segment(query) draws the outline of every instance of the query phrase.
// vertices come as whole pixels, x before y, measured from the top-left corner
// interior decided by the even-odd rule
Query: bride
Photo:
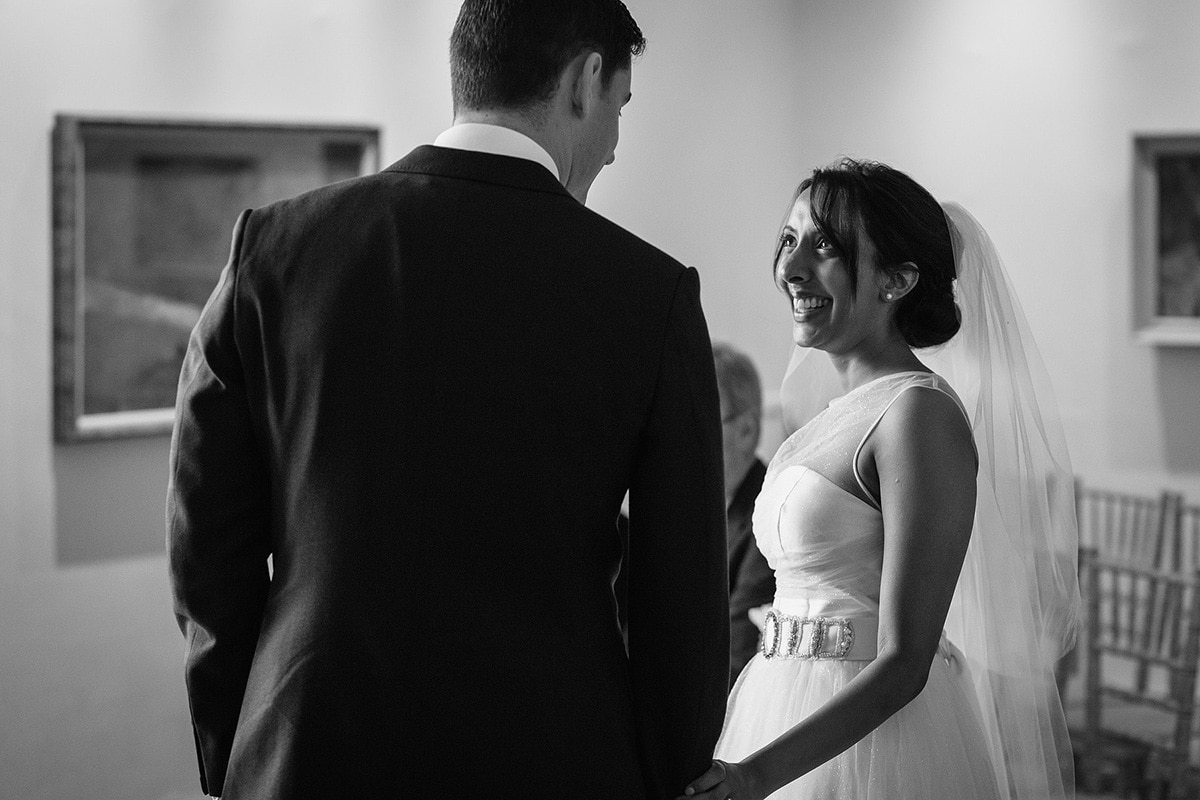
[[[790,798],[809,800],[1029,800],[1073,796],[1069,745],[1052,671],[1058,656],[1072,645],[1079,611],[1070,469],[1042,368],[991,241],[973,218],[957,205],[943,206],[908,176],[883,164],[845,159],[801,182],[777,244],[774,279],[790,298],[797,353],[782,392],[785,407],[818,390],[821,370],[835,370],[842,394],[781,445],[770,466],[754,512],[754,537],[776,574],[777,596],[765,619],[762,648],[736,681],[712,767],[688,786],[684,795],[703,800]]]

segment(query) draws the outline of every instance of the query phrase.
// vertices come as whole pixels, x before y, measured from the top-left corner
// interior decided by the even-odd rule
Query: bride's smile
[[[828,298],[804,293],[800,293],[793,296],[793,316],[796,321],[803,321],[815,316],[821,310],[828,306],[832,301]]]

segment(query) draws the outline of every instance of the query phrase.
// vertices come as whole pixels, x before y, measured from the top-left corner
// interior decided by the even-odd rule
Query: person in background
[[[762,390],[758,373],[750,358],[727,343],[717,342],[712,346],[720,399],[722,422],[729,578],[731,685],[759,648],[760,629],[751,618],[751,611],[772,602],[775,589],[774,575],[755,542],[752,530],[752,512],[766,472],[766,466],[757,456],[762,424]]]

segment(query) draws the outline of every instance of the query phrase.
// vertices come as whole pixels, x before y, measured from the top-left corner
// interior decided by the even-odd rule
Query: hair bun
[[[918,281],[917,285],[904,299],[897,311],[896,324],[909,346],[918,349],[944,344],[958,332],[961,322],[961,312],[955,300],[951,287],[927,287],[921,292],[922,281]]]

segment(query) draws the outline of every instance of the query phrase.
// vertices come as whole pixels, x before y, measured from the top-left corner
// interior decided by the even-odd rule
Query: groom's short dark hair
[[[644,52],[645,38],[622,0],[464,0],[450,39],[451,82],[455,109],[527,108],[551,97],[563,68],[585,48],[599,52],[603,59],[602,76],[606,86],[616,70],[630,67],[632,58]]]

